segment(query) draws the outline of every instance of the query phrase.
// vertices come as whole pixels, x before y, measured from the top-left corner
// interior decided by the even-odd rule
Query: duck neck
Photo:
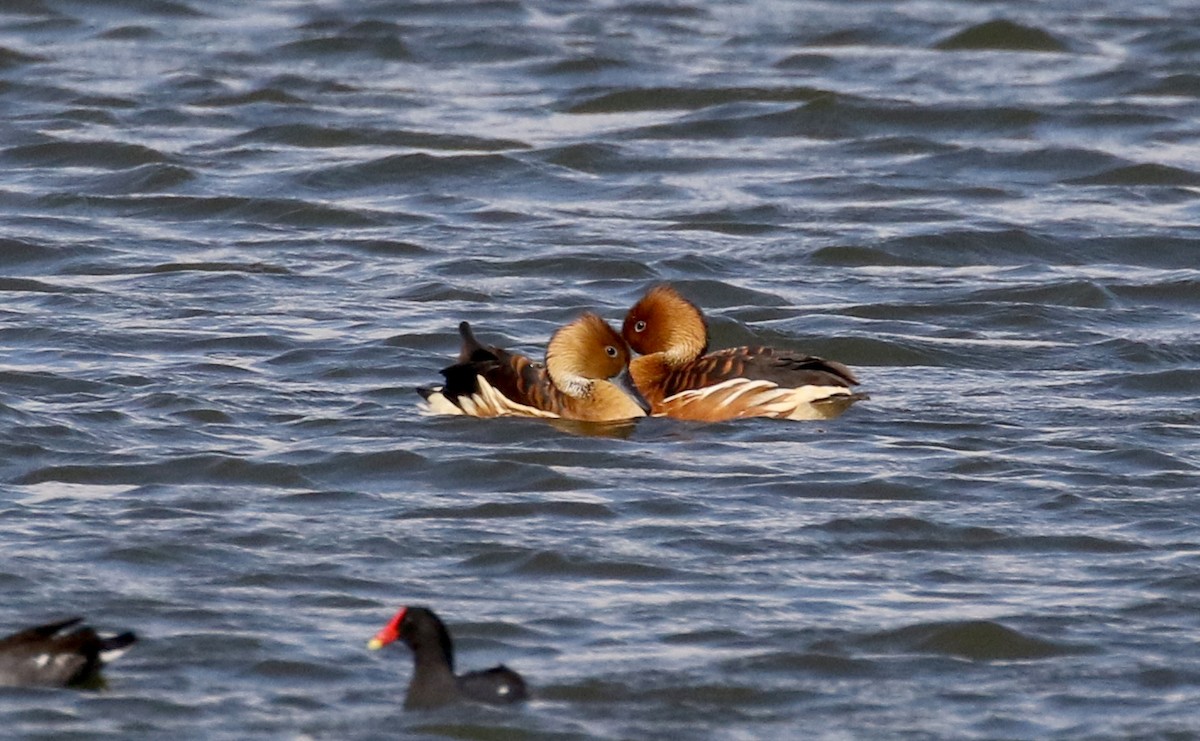
[[[551,353],[547,355],[546,369],[552,383],[558,390],[569,397],[576,399],[585,399],[590,397],[594,388],[594,381],[578,373],[570,359],[570,355],[565,353]]]
[[[629,372],[635,386],[652,408],[656,407],[664,399],[663,382],[671,371],[672,365],[667,361],[665,352],[658,352],[647,355],[636,357],[629,363]]]
[[[655,354],[660,356],[662,363],[670,367],[675,368],[683,365],[699,357],[703,352],[705,348],[703,344],[687,343],[689,344],[679,344],[671,346],[668,350]]]
[[[442,704],[454,699],[458,693],[456,677],[453,672],[452,660],[440,651],[429,645],[425,650],[414,652],[414,672],[409,684],[404,704],[406,708],[430,707]]]
[[[631,419],[647,415],[646,410],[633,399],[617,384],[610,381],[596,381],[594,385],[593,394],[598,408],[603,410],[604,420]]]
[[[668,337],[665,349],[658,353],[654,353],[662,356],[662,361],[670,367],[675,368],[699,358],[707,349],[707,331],[703,319],[699,317],[693,317],[691,321],[684,321],[673,327]]]

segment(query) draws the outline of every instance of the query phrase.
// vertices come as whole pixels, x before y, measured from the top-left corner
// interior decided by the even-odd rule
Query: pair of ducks
[[[761,347],[740,347],[707,353],[707,325],[700,309],[667,284],[650,289],[626,315],[620,335],[596,314],[587,313],[557,331],[550,340],[544,365],[499,348],[481,345],[465,321],[458,326],[464,343],[457,363],[441,371],[447,382],[443,386],[418,390],[425,400],[421,411],[426,414],[466,415],[479,417],[522,416],[600,422],[622,421],[649,415],[710,422],[749,417],[804,420],[833,418],[867,395],[851,391],[858,381],[849,369],[838,362]],[[631,360],[630,347],[641,355]]]

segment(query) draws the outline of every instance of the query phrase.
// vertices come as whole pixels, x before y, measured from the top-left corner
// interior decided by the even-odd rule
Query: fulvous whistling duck
[[[555,332],[548,345],[544,365],[519,354],[480,344],[465,320],[458,326],[463,341],[459,362],[440,371],[447,381],[442,387],[417,389],[425,400],[420,412],[429,415],[464,415],[481,417],[520,416],[600,422],[612,422],[646,416],[648,408],[630,381],[627,371],[630,355],[627,345],[618,333],[596,314],[586,313]]]
[[[796,420],[830,419],[839,415],[855,401],[867,397],[850,389],[859,382],[845,365],[815,357],[761,347],[738,347],[705,354],[708,345],[707,326],[701,310],[667,284],[651,288],[629,311],[623,323],[622,335],[631,348],[642,355],[630,362],[630,374],[654,415],[709,422],[748,417],[767,417]]]

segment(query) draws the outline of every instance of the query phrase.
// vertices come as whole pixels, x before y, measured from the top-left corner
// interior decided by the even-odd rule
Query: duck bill
[[[398,636],[391,626],[389,625],[377,633],[367,644],[368,650],[376,650],[380,649],[396,640]]]
[[[651,408],[649,404],[637,388],[630,374],[627,366],[621,373],[612,379],[614,383],[633,399],[638,406],[649,416]]]
[[[377,650],[399,639],[400,637],[400,624],[407,612],[407,606],[399,610],[389,623],[382,628],[367,644],[368,649],[373,650]]]

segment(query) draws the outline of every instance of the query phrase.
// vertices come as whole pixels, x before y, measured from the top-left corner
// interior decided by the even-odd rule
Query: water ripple
[[[77,611],[104,630],[137,629],[140,643],[110,669],[103,693],[8,689],[0,716],[13,736],[102,738],[245,737],[700,738],[1081,738],[1195,736],[1197,565],[1195,425],[1200,422],[1195,140],[1200,18],[1192,2],[1025,4],[1018,15],[969,3],[849,4],[492,0],[464,4],[133,0],[97,5],[9,0],[0,11],[0,232],[0,583],[6,591],[3,631]],[[483,339],[541,358],[552,331],[587,309],[616,324],[650,284],[670,281],[706,311],[710,347],[764,344],[848,363],[871,397],[837,420],[802,425],[751,419],[706,426],[655,418],[617,427],[420,417],[415,394],[459,353],[458,321],[472,321]],[[507,663],[529,677],[536,698],[518,713],[476,707],[416,715],[398,707],[412,664],[406,649],[367,653],[363,644],[403,603],[432,605],[450,625],[462,670]]]

